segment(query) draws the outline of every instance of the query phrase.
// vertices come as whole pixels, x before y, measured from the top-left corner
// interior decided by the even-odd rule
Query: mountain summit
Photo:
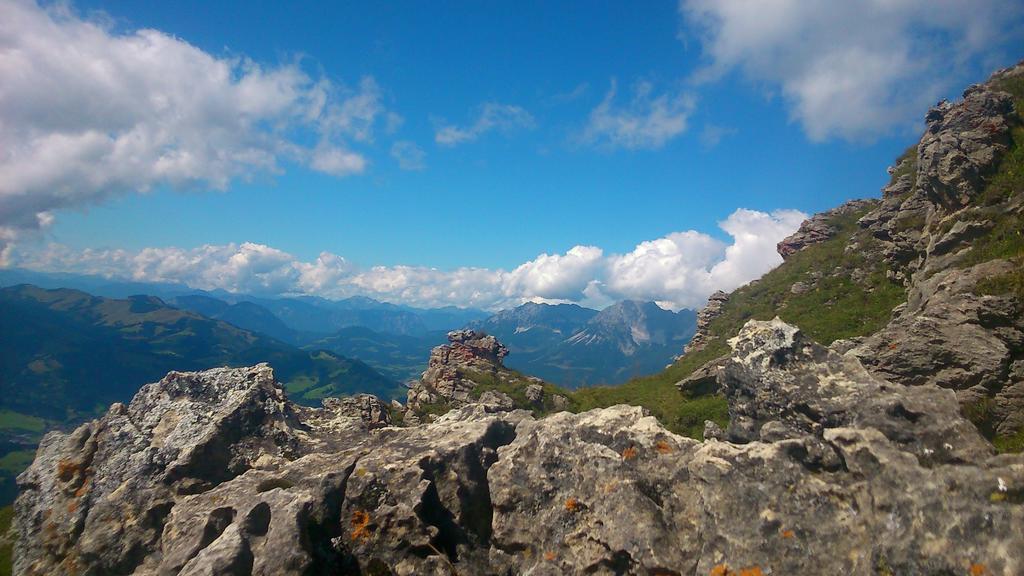
[[[511,350],[508,366],[571,388],[590,385],[621,382],[632,376],[654,373],[660,370],[682,351],[695,329],[695,313],[686,309],[676,313],[661,308],[655,303],[626,300],[611,306],[599,312],[571,304],[556,305],[529,303],[496,314],[471,325],[497,337]]]

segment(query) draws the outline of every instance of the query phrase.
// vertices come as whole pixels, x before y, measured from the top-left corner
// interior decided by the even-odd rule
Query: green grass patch
[[[890,185],[894,183],[904,176],[911,175],[912,187],[916,184],[918,161],[918,147],[916,143],[906,149],[897,159],[894,165],[895,170],[891,176]]]
[[[692,397],[683,395],[675,386],[677,382],[688,376],[701,365],[726,353],[728,348],[723,341],[716,340],[709,343],[708,347],[696,353],[688,354],[662,372],[652,375],[636,378],[617,386],[602,386],[578,389],[571,394],[577,409],[581,411],[621,404],[645,406],[669,431],[701,440],[704,420],[712,420],[724,428],[728,423],[727,404],[723,396],[715,395]]]
[[[13,569],[13,543],[6,540],[3,536],[6,535],[13,521],[13,507],[9,505],[0,509],[0,576],[11,576]]]
[[[1006,274],[985,278],[978,282],[975,289],[976,293],[983,295],[1000,295],[1013,294],[1019,301],[1024,302],[1024,258],[1016,258],[1011,261],[1015,266],[1014,270]]]
[[[285,389],[289,395],[302,395],[303,392],[318,385],[319,380],[305,375],[301,375],[293,378],[284,384]]]
[[[749,319],[768,320],[776,316],[798,327],[811,338],[827,346],[838,339],[867,335],[878,330],[889,321],[892,309],[906,299],[905,288],[885,277],[885,266],[881,259],[870,259],[863,254],[870,251],[874,240],[860,230],[856,222],[867,210],[836,217],[831,223],[839,232],[828,241],[808,247],[792,256],[780,266],[766,274],[758,281],[736,290],[725,305],[722,314],[711,323],[710,333],[719,338],[732,338]],[[798,281],[813,283],[813,288],[800,294],[792,294],[791,287]],[[845,253],[845,248],[856,233],[861,250]],[[855,270],[864,276],[860,281],[853,281]]]
[[[44,431],[46,427],[46,423],[44,419],[4,409],[0,411],[0,429],[13,429],[39,433]]]
[[[999,453],[1019,453],[1024,452],[1024,429],[1020,429],[1015,435],[1007,437],[996,437],[991,440],[993,445]]]
[[[711,420],[724,427],[728,421],[726,400],[719,395],[688,396],[679,392],[674,384],[687,377],[704,364],[729,352],[726,341],[737,334],[742,326],[750,319],[769,320],[776,316],[799,327],[811,338],[827,346],[838,339],[867,335],[878,330],[889,321],[892,309],[906,299],[905,288],[886,278],[884,265],[880,258],[870,259],[862,254],[872,247],[873,240],[859,228],[856,221],[867,212],[867,208],[859,212],[835,217],[830,224],[838,230],[836,236],[825,242],[805,248],[757,281],[733,292],[721,313],[709,326],[711,339],[703,350],[688,354],[660,373],[631,380],[621,385],[586,388],[575,391],[571,396],[580,410],[623,404],[639,405],[647,408],[671,431],[695,438],[702,437],[704,420]],[[862,250],[847,253],[843,250],[856,234]],[[790,288],[798,281],[812,286],[808,291],[795,295]],[[863,278],[855,282],[851,275],[858,269]]]
[[[994,205],[1009,199],[1024,190],[1024,126],[1019,124],[1011,129],[1011,147],[1004,155],[1000,162],[996,172],[986,185],[979,198],[981,205]]]
[[[511,398],[517,408],[529,409],[538,417],[554,412],[556,408],[553,401],[553,395],[560,395],[570,399],[569,410],[574,410],[574,406],[568,391],[550,383],[533,381],[518,371],[510,370],[502,373],[503,378],[496,374],[476,371],[464,370],[460,372],[463,377],[473,381],[476,385],[470,394],[474,399],[478,399],[484,392],[491,391],[507,394]],[[526,397],[526,388],[533,384],[538,384],[544,388],[543,404],[540,408],[532,404]]]
[[[35,455],[35,450],[18,450],[7,453],[0,459],[0,472],[14,474],[18,474],[27,469],[34,459]]]

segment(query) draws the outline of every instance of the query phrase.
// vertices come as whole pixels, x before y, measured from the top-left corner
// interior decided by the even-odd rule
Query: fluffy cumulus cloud
[[[529,112],[518,106],[491,102],[482,105],[477,112],[476,119],[470,124],[463,126],[448,124],[441,125],[435,132],[435,141],[439,144],[446,146],[455,146],[459,144],[475,140],[487,132],[496,131],[507,134],[518,129],[527,129],[535,127],[535,120]]]
[[[351,146],[372,140],[374,125],[386,120],[378,86],[369,78],[349,88],[307,74],[298,61],[267,67],[242,57],[218,57],[163,32],[147,29],[121,33],[100,22],[80,17],[60,3],[44,9],[29,0],[0,1],[0,179],[0,256],[9,255],[11,242],[19,235],[46,227],[54,210],[88,205],[116,195],[161,186],[225,189],[233,179],[280,171],[283,162],[296,162],[339,177],[363,171],[368,161]]]
[[[576,246],[561,254],[543,254],[510,270],[475,268],[444,270],[414,266],[358,268],[341,256],[325,252],[310,263],[268,246],[251,243],[204,246],[192,249],[150,248],[135,252],[120,250],[74,250],[54,244],[35,250],[15,250],[14,264],[28,269],[95,274],[147,282],[176,282],[203,289],[217,289],[263,295],[309,294],[332,298],[363,294],[387,301],[422,306],[458,305],[497,309],[528,301],[577,302],[599,307],[619,299],[654,300],[670,308],[699,308],[714,289],[731,290],[763,274],[782,261],[776,252],[776,243],[794,231],[806,216],[795,210],[781,210],[769,213],[740,209],[718,224],[731,240],[723,241],[697,231],[683,231],[641,243],[626,254],[608,254],[595,246]]]
[[[712,79],[734,68],[772,90],[779,89],[790,106],[791,115],[814,141],[835,137],[853,140],[867,140],[920,119],[925,108],[951,87],[964,81],[965,68],[981,59],[983,65],[990,65],[989,58],[997,57],[993,50],[1015,32],[1020,42],[1021,4],[1000,0],[786,0],[680,0],[680,10],[688,24],[683,34],[699,38],[710,64],[701,76]]]
[[[581,140],[585,143],[615,148],[636,149],[660,149],[665,143],[686,131],[689,118],[695,108],[695,100],[692,95],[681,92],[655,94],[653,85],[648,82],[639,82],[633,86],[631,98],[624,104],[616,104],[617,84],[613,81],[611,87],[600,104],[591,111],[588,122],[581,135]]]

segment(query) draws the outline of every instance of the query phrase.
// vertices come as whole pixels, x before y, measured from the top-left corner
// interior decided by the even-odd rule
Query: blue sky
[[[422,305],[455,304],[495,307],[526,300],[577,301],[599,305],[623,297],[653,299],[673,307],[698,305],[710,290],[741,285],[777,263],[772,246],[806,215],[858,197],[876,196],[892,159],[917,139],[928,103],[958,94],[966,84],[1020,58],[1020,6],[1004,2],[852,2],[848,8],[825,2],[767,2],[752,11],[732,2],[425,3],[81,2],[55,7],[14,0],[0,8],[20,29],[0,27],[0,74],[12,74],[30,63],[50,76],[38,81],[27,75],[0,103],[0,118],[29,139],[90,133],[109,138],[109,145],[75,155],[70,146],[26,149],[0,168],[18,176],[45,172],[51,160],[55,171],[0,190],[0,236],[8,265],[190,283],[199,287],[268,293],[304,292],[336,297],[357,293]],[[225,119],[258,98],[242,88],[254,71],[291,78],[285,104]],[[80,44],[86,61],[75,68],[60,65],[59,47]],[[27,41],[32,29],[35,43],[22,62],[3,50]],[[221,63],[232,75],[222,82],[196,82]],[[318,96],[337,112],[305,120]],[[154,142],[151,156],[136,152],[128,133]],[[322,252],[344,260],[310,271]],[[40,97],[56,100],[48,109],[32,110]],[[573,247],[598,249],[574,258]],[[68,103],[53,93],[67,86]]]

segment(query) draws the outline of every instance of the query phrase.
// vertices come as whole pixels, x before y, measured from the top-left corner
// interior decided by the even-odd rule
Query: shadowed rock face
[[[143,388],[128,407],[115,405],[104,417],[68,434],[52,433],[45,437],[33,466],[19,478],[23,492],[16,504],[18,574],[614,574],[739,574],[875,574],[884,568],[895,574],[969,573],[973,566],[995,575],[1024,573],[1024,456],[991,456],[990,448],[958,413],[954,393],[932,385],[906,387],[871,376],[852,354],[841,355],[806,340],[796,328],[777,321],[749,323],[731,343],[734,351],[720,374],[733,421],[725,441],[700,442],[671,434],[640,408],[620,406],[577,414],[562,412],[539,420],[496,403],[470,403],[424,425],[406,428],[379,427],[363,418],[368,402],[349,412],[332,403],[318,410],[289,403],[267,366],[171,375]]]

